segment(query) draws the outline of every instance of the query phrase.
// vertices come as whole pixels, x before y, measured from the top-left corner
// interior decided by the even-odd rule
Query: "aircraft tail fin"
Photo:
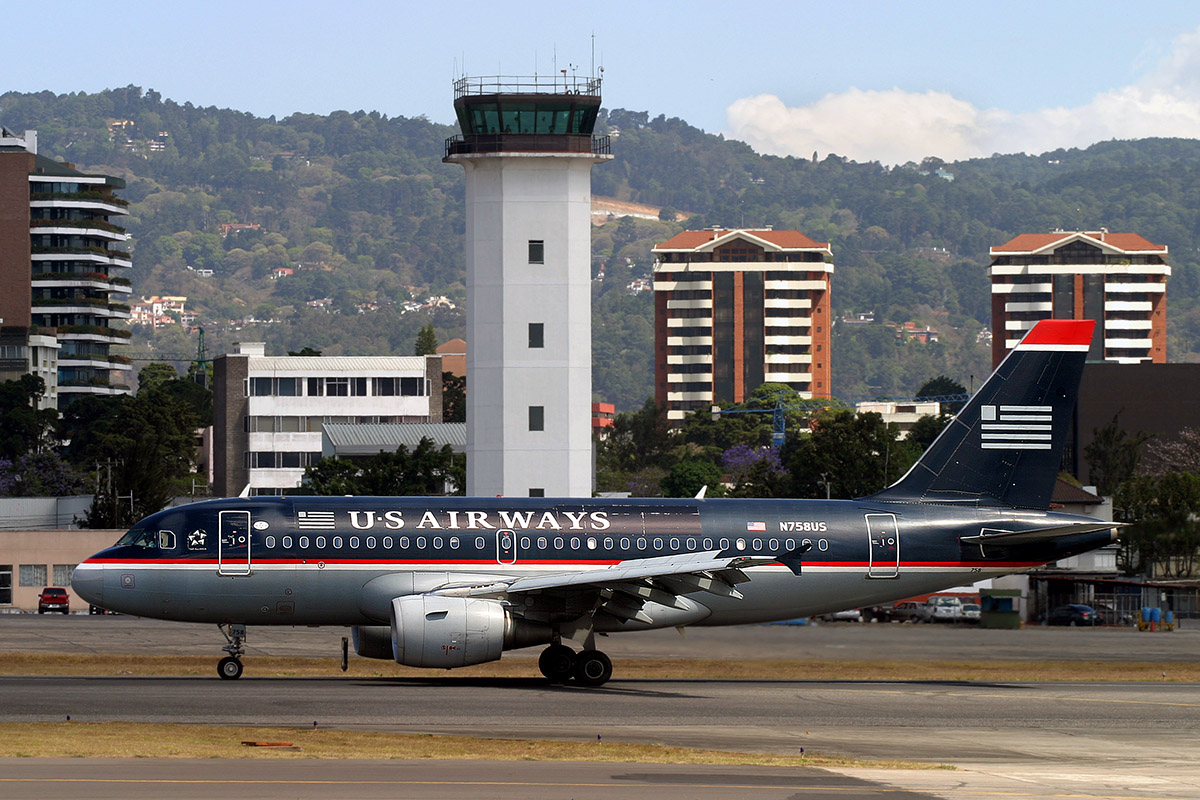
[[[1074,412],[1080,379],[1095,325],[1093,320],[1043,320],[1030,330],[904,477],[869,500],[889,502],[950,502],[1046,509],[1060,465],[1061,454]]]

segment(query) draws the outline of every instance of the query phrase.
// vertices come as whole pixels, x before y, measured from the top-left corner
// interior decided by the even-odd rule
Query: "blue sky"
[[[605,65],[604,105],[680,117],[698,127],[748,141],[759,151],[803,155],[834,152],[856,159],[896,163],[932,155],[949,159],[1003,152],[1035,152],[1112,138],[1200,135],[1200,2],[1166,2],[969,2],[656,2],[526,3],[278,2],[153,3],[132,0],[118,4],[66,2],[45,13],[34,3],[9,4],[0,38],[3,90],[94,91],[133,83],[181,102],[234,108],[263,115],[364,109],[451,122],[451,81],[458,70],[474,75],[547,73],[574,64],[582,74],[591,67],[593,35],[597,60]]]

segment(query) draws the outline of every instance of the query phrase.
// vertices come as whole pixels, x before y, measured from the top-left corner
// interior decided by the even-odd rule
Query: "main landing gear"
[[[244,653],[244,644],[246,637],[246,626],[242,624],[231,624],[227,626],[223,623],[218,625],[228,644],[221,649],[230,654],[218,661],[217,672],[222,679],[233,680],[240,678],[243,671],[243,666],[240,659]]]
[[[605,683],[612,677],[612,663],[608,656],[599,650],[588,648],[576,654],[572,649],[560,643],[555,643],[546,648],[539,658],[538,665],[541,672],[551,683],[558,684],[566,683],[572,679],[581,686],[596,687]]]

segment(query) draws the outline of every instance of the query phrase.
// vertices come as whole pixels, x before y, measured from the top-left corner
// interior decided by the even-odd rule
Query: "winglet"
[[[802,556],[808,552],[813,546],[813,542],[809,541],[803,543],[795,549],[781,553],[777,556],[777,560],[787,566],[792,573],[797,576],[801,575],[802,563]]]
[[[707,484],[704,484],[696,494],[694,499],[700,500],[704,499],[706,494],[707,488]]]

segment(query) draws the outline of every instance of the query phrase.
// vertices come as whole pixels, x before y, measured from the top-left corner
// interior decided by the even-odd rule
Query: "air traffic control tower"
[[[608,138],[592,136],[601,101],[599,78],[568,77],[564,72],[556,77],[464,77],[454,83],[454,105],[462,134],[447,140],[444,161],[461,164],[466,170],[467,399],[467,495],[478,496],[591,497],[592,490],[591,396],[590,175],[592,164],[610,159]]]

